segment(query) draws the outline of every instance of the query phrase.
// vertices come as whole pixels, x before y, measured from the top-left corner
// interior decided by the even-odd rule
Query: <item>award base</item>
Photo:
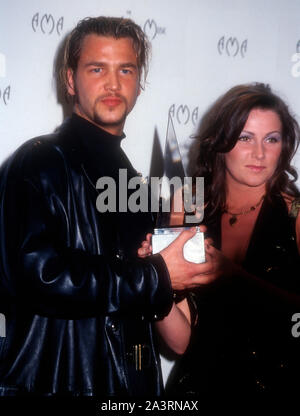
[[[197,263],[201,263],[205,262],[204,233],[197,230],[196,234],[189,240],[185,244],[183,248],[183,254],[185,259],[190,262]],[[154,255],[159,252],[171,244],[178,236],[181,232],[190,228],[186,227],[178,227],[174,228],[158,228],[154,229],[154,233],[152,237],[152,251]]]

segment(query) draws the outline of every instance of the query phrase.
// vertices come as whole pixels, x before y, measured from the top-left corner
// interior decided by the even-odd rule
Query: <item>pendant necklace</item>
[[[264,198],[264,194],[259,201],[248,209],[242,211],[238,213],[233,213],[225,209],[224,212],[230,215],[229,222],[230,225],[232,226],[237,222],[238,218],[238,216],[243,215],[245,215],[255,210],[260,204]]]

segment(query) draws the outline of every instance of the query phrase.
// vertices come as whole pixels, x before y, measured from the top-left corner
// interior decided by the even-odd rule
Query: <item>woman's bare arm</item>
[[[187,300],[185,299],[180,302],[176,304],[174,302],[170,313],[163,320],[157,321],[155,325],[160,335],[168,347],[177,354],[183,354],[185,351],[189,343],[191,334],[191,319],[190,312]]]

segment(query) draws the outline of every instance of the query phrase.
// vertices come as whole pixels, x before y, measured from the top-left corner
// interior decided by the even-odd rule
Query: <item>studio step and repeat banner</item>
[[[25,0],[1,0],[0,8],[0,163],[4,160],[13,150],[29,138],[54,131],[61,123],[69,109],[63,104],[53,75],[61,46],[69,32],[80,19],[89,16],[104,15],[130,17],[142,27],[152,44],[152,59],[147,83],[139,98],[136,106],[129,117],[125,127],[126,138],[122,145],[136,169],[145,177],[149,174],[153,145],[155,141],[164,148],[168,118],[171,114],[184,164],[188,163],[188,149],[202,116],[216,99],[231,87],[237,84],[257,81],[267,83],[287,102],[299,121],[300,115],[300,0],[108,0]],[[171,364],[163,360],[164,379],[167,378]],[[295,158],[295,165],[300,169],[299,151]]]

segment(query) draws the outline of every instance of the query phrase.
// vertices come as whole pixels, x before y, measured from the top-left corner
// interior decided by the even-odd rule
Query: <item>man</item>
[[[197,281],[198,267],[183,260],[182,247],[193,232],[186,232],[162,254],[142,259],[136,259],[137,249],[152,225],[151,215],[141,213],[97,212],[96,205],[98,191],[95,186],[98,179],[104,176],[113,178],[118,186],[119,169],[127,169],[128,179],[137,175],[120,147],[126,117],[133,107],[140,92],[142,75],[147,67],[148,44],[141,29],[129,19],[100,17],[83,19],[71,33],[66,45],[63,73],[67,92],[74,100],[74,113],[55,134],[34,139],[26,143],[4,164],[1,174],[1,209],[0,213],[1,251],[1,306],[7,322],[6,337],[0,339],[0,394],[4,396],[21,394],[94,396],[99,395],[160,395],[162,387],[160,368],[152,334],[152,321],[165,317],[172,308],[172,290],[192,287]]]

